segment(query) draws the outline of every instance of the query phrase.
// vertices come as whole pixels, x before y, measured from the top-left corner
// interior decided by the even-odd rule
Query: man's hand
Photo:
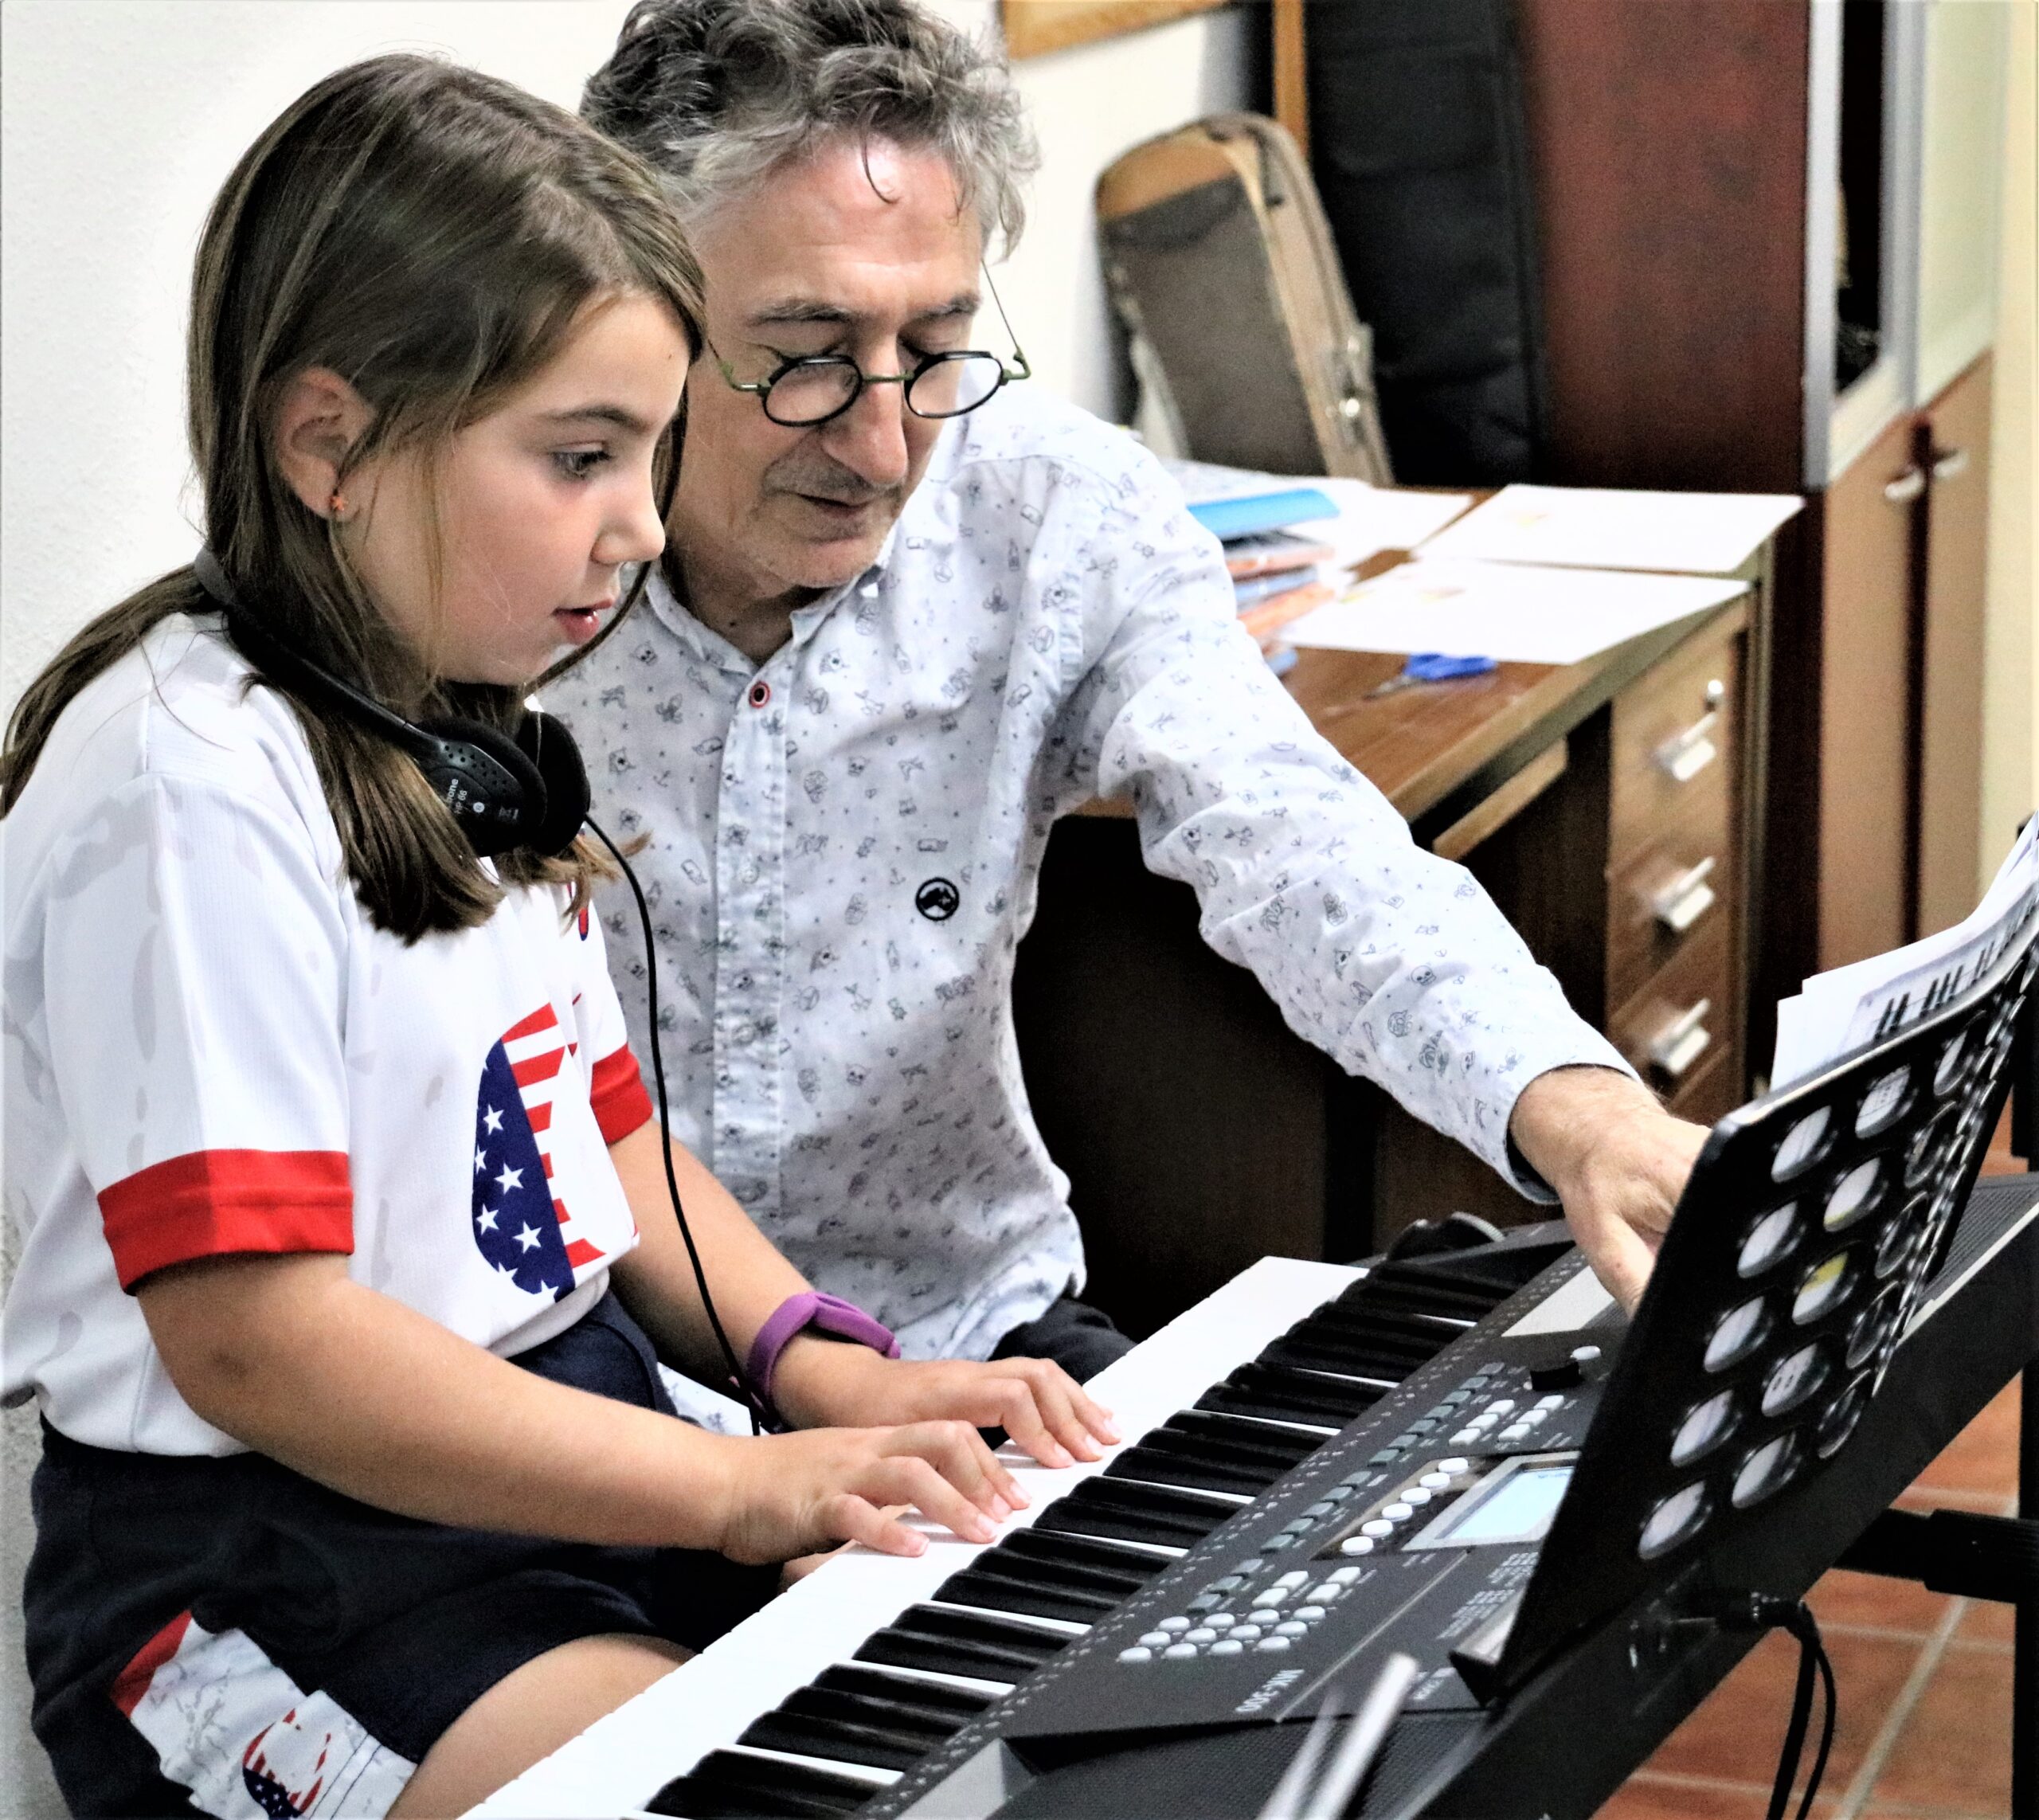
[[[753,1438],[715,1437],[722,1455],[715,1498],[719,1518],[712,1546],[733,1560],[751,1564],[788,1561],[841,1542],[857,1542],[886,1553],[910,1556],[926,1552],[927,1537],[898,1520],[900,1509],[912,1506],[968,1541],[989,1542],[1000,1522],[1026,1500],[1008,1473],[966,1421],[937,1421],[897,1427],[825,1428],[807,1433]]]
[[[1567,1223],[1601,1282],[1629,1311],[1638,1302],[1681,1194],[1708,1135],[1707,1129],[1667,1114],[1646,1088],[1610,1069],[1579,1066],[1550,1071],[1535,1078],[1517,1098],[1509,1132],[1524,1160],[1559,1194]]]
[[[1006,1358],[988,1362],[889,1360],[870,1348],[800,1334],[782,1352],[773,1376],[773,1399],[783,1414],[800,1428],[959,1419],[976,1428],[1002,1427],[1014,1442],[1043,1466],[1058,1468],[1102,1458],[1103,1448],[1121,1438],[1110,1413],[1090,1398],[1056,1364],[1036,1359]]]

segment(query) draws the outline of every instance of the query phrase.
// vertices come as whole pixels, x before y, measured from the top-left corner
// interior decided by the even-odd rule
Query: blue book
[[[1224,542],[1283,528],[1294,524],[1338,516],[1338,508],[1330,498],[1316,488],[1296,488],[1266,494],[1212,500],[1189,507],[1192,515]]]

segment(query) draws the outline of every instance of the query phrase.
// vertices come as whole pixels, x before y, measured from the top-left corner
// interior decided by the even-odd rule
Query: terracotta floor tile
[[[1640,1771],[1596,1813],[1594,1820],[1763,1820],[1767,1810],[1768,1788],[1735,1789],[1700,1787],[1687,1782],[1660,1780]]]
[[[1949,1601],[1946,1596],[1929,1591],[1918,1582],[1837,1569],[1825,1575],[1809,1595],[1809,1602],[1824,1631],[1836,1627],[1891,1631],[1925,1639],[1943,1615]]]
[[[2015,1642],[2015,1608],[2008,1603],[1977,1599],[1971,1601],[1955,1634],[1958,1640],[1971,1643],[1994,1643],[2008,1646]]]
[[[2009,1812],[2012,1661],[2008,1651],[1957,1643],[1950,1646],[1900,1733],[1889,1761],[1872,1792],[1874,1802],[1897,1806],[1942,1805],[1960,1813],[1987,1815]]]
[[[1986,1176],[2019,1173],[2025,1171],[2025,1162],[2014,1155],[2010,1147],[2011,1115],[2008,1102],[1985,1153],[1980,1172]]]
[[[2020,1397],[2017,1383],[2006,1386],[1915,1481],[1913,1490],[1988,1494],[2007,1499],[2016,1493]]]
[[[1662,1745],[1644,1767],[1648,1771],[1768,1787],[1788,1720],[1798,1653],[1795,1642],[1775,1633],[1766,1638]],[[1827,1786],[1837,1790],[1846,1786],[1908,1679],[1922,1646],[1917,1642],[1840,1632],[1827,1638],[1839,1695],[1836,1737],[1827,1771]]]

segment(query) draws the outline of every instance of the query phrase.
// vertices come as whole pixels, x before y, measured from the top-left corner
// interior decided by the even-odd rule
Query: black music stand
[[[1715,1127],[1689,1181],[1519,1607],[1480,1656],[1454,1661],[1482,1696],[1518,1686],[1571,1637],[1647,1595],[1706,1598],[1708,1558],[1810,1486],[1846,1446],[1947,1252],[2010,1085],[2012,1051],[2039,965],[2039,922],[2027,922],[1979,980],[1921,1017],[1802,1081],[1731,1114]],[[2004,1599],[2019,1588],[2015,1798],[2020,1820],[2039,1820],[2033,1754],[2039,1748],[2039,1607],[2029,1595],[2039,1565],[2038,1371],[2027,1370],[2021,1484],[2024,1519],[1880,1517],[1864,1540],[1893,1564],[1873,1571],[1927,1571],[1947,1589]]]

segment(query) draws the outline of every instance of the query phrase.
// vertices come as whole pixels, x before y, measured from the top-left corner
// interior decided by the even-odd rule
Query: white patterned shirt
[[[1418,849],[1386,799],[1315,732],[1239,626],[1221,550],[1151,456],[1126,435],[1027,385],[949,425],[875,564],[855,581],[793,613],[789,642],[757,666],[654,582],[638,615],[547,695],[577,731],[612,833],[650,836],[637,865],[652,902],[673,1128],[801,1270],[894,1328],[908,1355],[980,1356],[1084,1278],[1067,1188],[1029,1114],[1013,1031],[1011,980],[1053,821],[1093,797],[1130,796],[1149,866],[1196,887],[1211,946],[1256,974],[1294,1030],[1540,1196],[1509,1165],[1505,1133],[1516,1095],[1537,1074],[1565,1064],[1626,1065],[1566,1004],[1559,988],[1465,870]],[[612,965],[637,1052],[650,1063],[641,934],[621,888],[605,898]]]

